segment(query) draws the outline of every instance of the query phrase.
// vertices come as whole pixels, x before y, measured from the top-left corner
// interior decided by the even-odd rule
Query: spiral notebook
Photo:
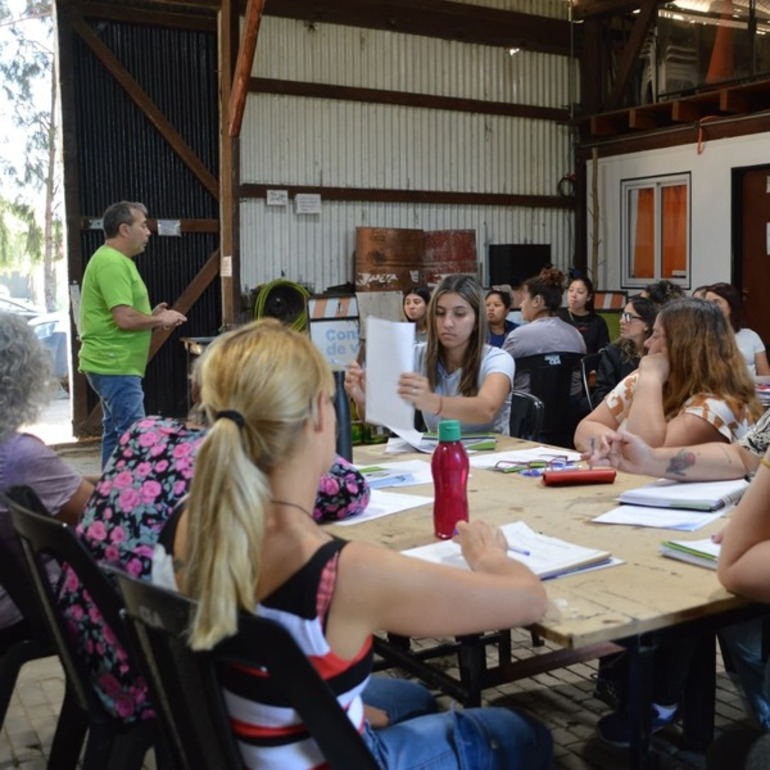
[[[715,511],[738,502],[749,485],[744,479],[708,482],[682,482],[663,479],[659,479],[649,484],[623,492],[618,498],[619,502],[628,504],[652,507],[687,509],[705,511]]]

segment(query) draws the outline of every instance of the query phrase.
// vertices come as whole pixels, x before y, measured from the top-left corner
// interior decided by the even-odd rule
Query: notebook
[[[650,484],[623,492],[617,499],[622,503],[652,507],[673,508],[707,511],[713,511],[738,503],[749,484],[744,479],[709,482],[682,482],[663,479],[659,479]]]
[[[721,546],[712,542],[710,538],[700,540],[694,541],[686,541],[670,540],[661,542],[661,552],[664,556],[711,569],[716,570]]]
[[[612,558],[609,552],[573,544],[563,540],[543,535],[536,532],[523,522],[505,524],[501,528],[509,544],[508,556],[526,565],[542,579],[554,577],[609,563]],[[449,539],[404,551],[405,555],[460,568],[469,569],[462,555],[459,545]]]

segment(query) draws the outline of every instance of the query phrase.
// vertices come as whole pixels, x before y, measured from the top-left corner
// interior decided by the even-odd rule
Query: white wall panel
[[[770,163],[770,134],[759,134],[705,142],[703,153],[697,153],[695,144],[611,157],[598,160],[598,188],[600,219],[598,232],[600,256],[600,285],[609,288],[621,288],[621,181],[643,177],[691,172],[691,287],[731,280],[731,258],[732,252],[730,219],[733,169]],[[592,219],[588,216],[587,249],[591,253],[593,237]],[[592,185],[592,165],[589,161],[587,168],[589,196]],[[587,204],[589,212],[593,203],[590,197]]]
[[[321,215],[296,215],[292,204],[285,208],[268,207],[260,200],[244,200],[241,204],[242,286],[252,288],[282,275],[290,280],[311,285],[318,293],[330,286],[353,281],[356,227],[419,228],[428,230],[471,229],[476,230],[476,245],[479,261],[485,272],[487,245],[499,243],[524,243],[551,244],[554,263],[565,269],[571,264],[573,249],[573,217],[568,211],[522,208],[324,202]]]

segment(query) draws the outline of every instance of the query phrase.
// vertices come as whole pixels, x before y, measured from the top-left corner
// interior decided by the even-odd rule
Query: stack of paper
[[[661,542],[661,553],[668,557],[707,568],[716,570],[720,551],[720,545],[713,543],[710,538],[696,541],[681,541],[673,540]]]
[[[526,565],[537,575],[543,579],[559,576],[612,563],[621,563],[613,559],[608,552],[576,545],[560,539],[546,536],[534,531],[523,522],[514,522],[501,527],[509,545],[508,556]],[[437,563],[468,569],[467,564],[462,556],[460,546],[451,540],[446,540],[402,552],[406,555]]]

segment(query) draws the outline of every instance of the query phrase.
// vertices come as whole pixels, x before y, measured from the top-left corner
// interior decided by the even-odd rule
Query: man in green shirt
[[[145,373],[152,331],[157,328],[171,329],[185,322],[187,317],[162,303],[151,309],[147,290],[133,259],[144,250],[150,237],[146,208],[142,203],[122,201],[109,206],[103,216],[105,243],[92,256],[87,265],[82,282],[79,329],[81,342],[79,357],[81,370],[100,399],[103,415],[102,466],[106,464],[121,435],[137,420],[145,415],[141,380]]]

